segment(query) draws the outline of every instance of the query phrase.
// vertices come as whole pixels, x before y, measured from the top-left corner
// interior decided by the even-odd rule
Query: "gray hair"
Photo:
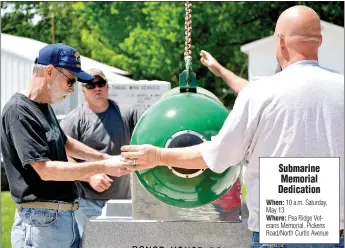
[[[33,74],[37,74],[35,75],[39,76],[43,75],[44,71],[45,70],[47,66],[45,65],[38,64],[34,64],[33,73]]]

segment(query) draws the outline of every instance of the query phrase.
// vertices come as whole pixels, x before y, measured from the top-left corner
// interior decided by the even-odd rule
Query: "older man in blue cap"
[[[78,209],[77,192],[74,180],[82,180],[96,174],[102,173],[113,176],[120,176],[126,174],[126,171],[117,169],[119,165],[124,164],[118,158],[95,150],[64,134],[50,104],[61,102],[69,95],[74,92],[74,84],[78,81],[86,82],[94,78],[81,70],[80,55],[77,50],[64,44],[52,44],[41,49],[35,62],[33,76],[25,94],[18,93],[14,94],[4,107],[1,122],[1,149],[9,182],[11,195],[17,206],[11,236],[12,248],[33,247],[51,248],[60,247],[79,247],[80,238],[75,218],[74,211]],[[67,155],[87,162],[77,164],[68,162]]]

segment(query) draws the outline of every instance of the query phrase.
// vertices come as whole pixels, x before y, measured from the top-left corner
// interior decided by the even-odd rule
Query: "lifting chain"
[[[192,27],[192,3],[190,2],[185,2],[185,51],[184,55],[187,56],[191,56],[191,45]]]
[[[186,73],[186,83],[190,85],[191,79],[192,68],[191,61],[192,60],[191,53],[191,46],[192,40],[191,42],[192,30],[192,3],[190,2],[185,2],[185,50],[184,54],[185,58]]]
[[[196,93],[197,91],[196,80],[195,74],[192,69],[192,58],[191,54],[192,40],[191,38],[192,34],[192,3],[187,1],[188,2],[184,2],[185,10],[185,49],[184,53],[185,67],[186,69],[180,74],[179,79],[180,88],[180,92],[191,92]]]

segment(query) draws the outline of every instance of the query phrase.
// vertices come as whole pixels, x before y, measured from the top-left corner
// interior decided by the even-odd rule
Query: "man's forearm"
[[[81,181],[85,182],[90,183],[91,178],[96,175],[90,175],[92,176],[86,175],[88,176],[84,176],[84,177],[79,179],[79,181]],[[78,163],[77,161],[69,156],[67,157],[69,162],[74,163]]]
[[[228,70],[222,66],[221,66],[220,70],[219,70],[221,78],[225,81],[228,86],[237,94],[248,84],[248,81],[240,77]]]
[[[89,177],[93,175],[103,173],[105,168],[104,161],[91,162],[77,163],[64,162],[54,161],[46,161],[42,162],[38,162],[32,163],[33,167],[42,179],[46,181],[79,181]]]
[[[208,168],[199,150],[198,146],[191,146],[193,147],[183,148],[160,148],[159,153],[159,161],[160,165],[164,165],[182,168],[191,169],[201,169]]]
[[[89,161],[95,161],[102,160],[108,158],[108,155],[100,152],[76,140],[68,136],[68,137],[67,141],[65,145],[66,151],[68,156],[75,158],[84,160]]]

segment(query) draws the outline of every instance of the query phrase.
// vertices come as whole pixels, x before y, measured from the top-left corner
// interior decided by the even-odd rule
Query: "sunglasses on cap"
[[[96,85],[100,88],[104,87],[107,83],[107,82],[103,80],[101,81],[95,82],[83,83],[82,86],[88,89],[95,89]]]
[[[72,88],[77,81],[78,80],[74,78],[72,79],[69,77],[58,68],[56,68],[59,72],[63,74],[68,80],[67,83],[68,87]]]

